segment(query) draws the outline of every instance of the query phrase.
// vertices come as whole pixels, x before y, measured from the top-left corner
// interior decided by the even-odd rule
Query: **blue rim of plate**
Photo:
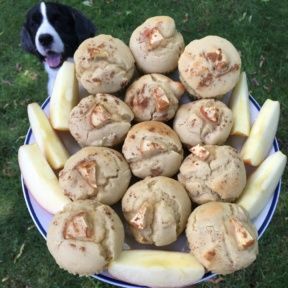
[[[276,209],[281,189],[281,178],[278,184],[273,195],[273,199],[268,212],[262,224],[258,230],[258,239],[260,239],[271,221]],[[45,240],[47,233],[41,224],[34,210],[30,197],[28,190],[25,184],[22,175],[21,177],[21,181],[25,202],[31,217],[38,230]],[[133,285],[129,283],[118,280],[102,274],[94,275],[91,276],[97,279],[108,284],[115,285],[119,287],[130,288],[145,288],[145,286]],[[208,272],[197,282],[192,285],[201,282],[206,281],[218,275],[213,273]],[[25,138],[24,144],[29,144],[30,139],[32,135],[32,130],[30,127]],[[255,99],[250,95],[249,96],[250,100],[259,112],[261,107]],[[273,146],[276,153],[279,149],[279,145],[276,137],[273,142]],[[50,96],[43,103],[40,108],[44,109],[50,101]]]

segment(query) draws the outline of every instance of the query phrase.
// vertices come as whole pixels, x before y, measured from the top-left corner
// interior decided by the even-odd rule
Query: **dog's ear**
[[[96,29],[93,23],[88,19],[81,13],[78,11],[74,9],[72,9],[72,15],[74,20],[75,26],[75,31],[77,35],[79,42],[79,44],[83,42],[86,39],[95,36],[96,32]]]
[[[21,47],[26,51],[33,54],[36,52],[35,47],[35,45],[33,41],[32,37],[25,24],[22,27],[20,35],[21,41]]]

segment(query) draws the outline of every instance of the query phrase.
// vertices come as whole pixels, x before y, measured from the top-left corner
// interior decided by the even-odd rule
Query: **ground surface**
[[[1,117],[0,134],[0,184],[0,287],[32,288],[81,287],[112,287],[88,278],[81,278],[73,276],[58,268],[46,248],[45,242],[34,226],[24,202],[19,179],[19,171],[17,161],[17,151],[23,140],[28,127],[26,108],[27,104],[34,101],[41,103],[46,97],[46,75],[41,64],[35,59],[21,50],[19,43],[19,32],[26,11],[35,1],[8,1],[0,0],[0,113]],[[230,40],[242,53],[243,69],[247,72],[250,90],[259,103],[263,104],[267,97],[281,102],[281,120],[277,135],[282,151],[287,155],[288,133],[287,129],[288,109],[287,80],[288,70],[288,35],[287,31],[288,5],[287,1],[258,0],[228,1],[167,1],[138,0],[130,1],[91,1],[91,7],[80,1],[64,1],[78,9],[96,23],[99,32],[113,35],[127,42],[133,29],[148,17],[156,15],[169,15],[174,18],[187,43],[193,39],[212,34],[222,36]],[[271,224],[260,242],[260,254],[255,263],[247,269],[229,276],[222,277],[213,283],[205,283],[198,287],[288,287],[288,268],[288,219],[287,172],[283,180],[282,191],[277,209]]]

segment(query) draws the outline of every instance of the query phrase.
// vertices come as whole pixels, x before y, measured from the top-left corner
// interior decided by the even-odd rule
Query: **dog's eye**
[[[32,26],[36,26],[40,24],[42,20],[42,18],[41,14],[36,13],[38,14],[33,14],[31,18],[31,24]]]
[[[52,14],[50,17],[50,21],[52,22],[56,22],[60,20],[61,16],[60,14],[56,13]]]

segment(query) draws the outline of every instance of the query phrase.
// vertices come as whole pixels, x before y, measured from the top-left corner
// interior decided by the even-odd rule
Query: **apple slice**
[[[247,80],[246,73],[242,72],[239,79],[238,83],[234,89],[230,99],[230,107],[232,111],[233,115],[233,125],[230,133],[231,135],[244,136],[248,137],[250,132],[250,115],[249,96]]]
[[[38,203],[46,210],[50,213],[54,214],[62,210],[65,205],[71,202],[69,198],[64,195],[64,192],[60,186],[57,178],[47,161],[41,152],[37,144],[31,144],[29,145],[24,145],[19,148],[18,155],[18,161],[23,178],[26,185],[29,190]]]
[[[75,67],[74,63],[65,61],[62,65],[57,74],[50,101],[50,118],[51,124],[54,129],[68,131],[69,129],[68,125],[71,109],[78,103],[79,91],[78,84],[75,73]]]
[[[274,138],[275,137],[278,125],[280,113],[280,105],[278,101],[274,101],[267,99],[263,105],[253,125],[249,136],[244,144],[240,153],[242,158],[245,163],[253,166],[257,166],[265,159],[269,152],[272,146]]]
[[[248,179],[246,186],[240,197],[237,201],[237,203],[247,210],[252,220],[263,210],[271,196],[274,192],[279,181],[284,171],[285,165],[286,167],[287,158],[281,151],[277,151],[277,152],[271,155],[262,162],[261,164]]]
[[[186,286],[196,282],[202,278],[205,272],[203,267],[192,254],[186,253],[155,250],[128,250],[122,252],[119,257],[110,264],[108,268],[109,273],[114,277],[121,280],[138,285],[142,285],[150,287],[161,287],[165,288]]]
[[[39,146],[40,149],[45,156],[48,162],[53,169],[58,169],[63,168],[65,163],[69,156],[67,151],[59,138],[56,133],[51,126],[49,121],[44,112],[41,108],[37,103],[32,103],[28,105],[28,115],[30,123],[36,142]]]

